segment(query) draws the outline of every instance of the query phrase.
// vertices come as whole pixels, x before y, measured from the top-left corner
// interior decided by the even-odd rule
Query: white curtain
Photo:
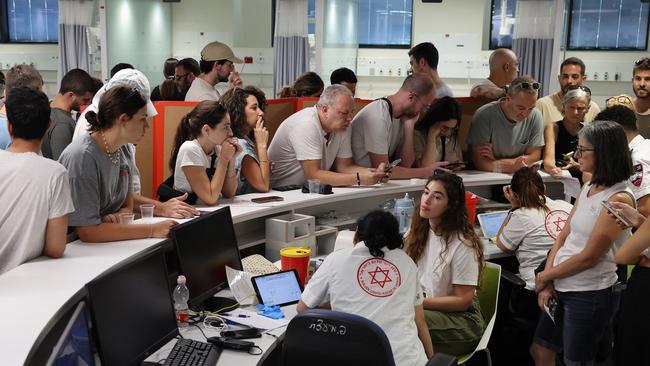
[[[555,0],[517,0],[515,23],[513,33],[513,51],[518,55],[520,62],[520,75],[529,75],[543,84],[540,96],[548,95],[549,91],[550,78],[554,75],[551,69],[553,53],[555,14]]]
[[[70,69],[80,68],[92,74],[93,69],[90,54],[87,31],[88,27],[92,26],[95,12],[95,4],[94,0],[59,0],[59,65],[57,79],[59,85],[62,78]]]
[[[320,39],[316,40],[317,48],[316,55],[318,71],[323,79],[327,82],[332,71],[341,67],[346,67],[356,72],[358,48],[359,10],[359,0],[324,0],[323,12],[316,12],[317,22],[322,22],[322,31]]]
[[[308,5],[306,0],[278,0],[276,4],[274,46],[274,94],[284,86],[292,84],[296,78],[308,70],[309,62],[308,21],[307,17]]]

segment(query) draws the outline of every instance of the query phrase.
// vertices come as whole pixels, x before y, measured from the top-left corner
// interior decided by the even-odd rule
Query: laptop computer
[[[487,238],[493,242],[496,242],[496,237],[498,233],[501,226],[505,220],[509,212],[510,211],[495,211],[477,215],[482,232],[484,237]]]

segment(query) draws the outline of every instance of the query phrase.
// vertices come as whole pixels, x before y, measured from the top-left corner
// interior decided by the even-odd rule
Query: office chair
[[[501,274],[501,266],[486,261],[482,274],[482,281],[477,293],[482,315],[487,324],[483,334],[475,350],[468,354],[458,358],[458,364],[461,365],[472,359],[477,352],[481,351],[485,352],[488,366],[492,365],[490,353],[487,347],[495,324],[497,308],[499,289]]]
[[[363,317],[341,312],[319,309],[312,309],[299,314],[290,321],[285,334],[282,352],[282,365],[288,366],[299,365],[356,365],[391,366],[395,365],[389,340],[382,329],[375,323]]]

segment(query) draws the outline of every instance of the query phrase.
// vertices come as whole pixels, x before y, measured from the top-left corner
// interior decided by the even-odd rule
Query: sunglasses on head
[[[635,66],[646,65],[646,66],[650,66],[650,58],[646,57],[644,57],[634,62]]]
[[[537,91],[540,89],[541,85],[539,82],[520,82],[522,83],[512,84],[507,88],[509,89],[519,87],[522,89],[532,90]]]
[[[567,88],[567,91],[576,90],[581,90],[590,95],[591,95],[591,91],[588,87],[584,86],[576,85],[572,85]]]

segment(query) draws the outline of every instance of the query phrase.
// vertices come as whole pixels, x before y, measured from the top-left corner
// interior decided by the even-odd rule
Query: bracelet
[[[269,161],[267,160],[259,160],[260,163],[269,163]]]
[[[356,172],[357,185],[359,186],[361,185],[361,181],[359,172]]]

